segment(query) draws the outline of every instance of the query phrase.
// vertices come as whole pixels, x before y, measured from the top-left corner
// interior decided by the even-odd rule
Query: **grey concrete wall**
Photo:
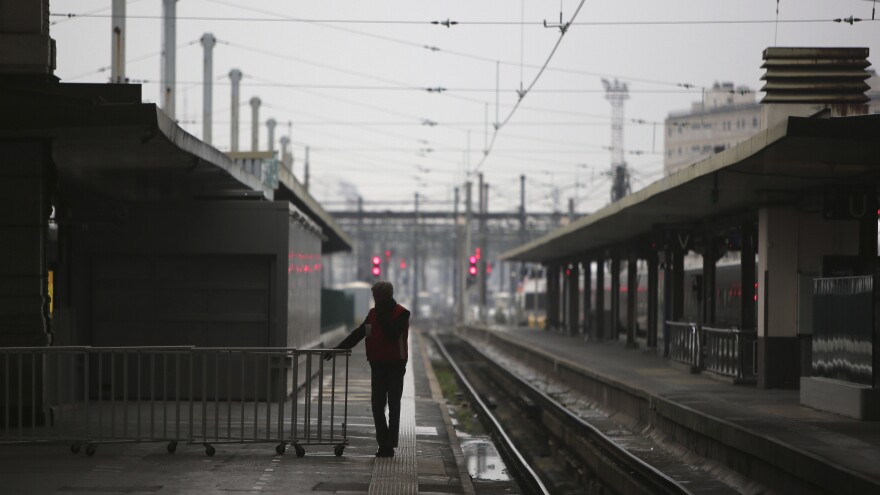
[[[65,286],[55,288],[59,298],[56,310],[61,343],[106,345],[183,344],[205,345],[290,346],[315,338],[319,332],[318,318],[320,303],[320,279],[297,285],[292,284],[288,273],[290,253],[296,252],[290,246],[304,244],[310,252],[320,254],[320,240],[316,234],[291,223],[288,202],[209,201],[172,204],[160,203],[126,204],[83,200],[84,195],[76,195],[77,201],[66,205],[59,250]],[[124,285],[127,276],[129,280],[174,280],[167,286],[181,294],[176,298],[163,293],[163,287],[153,288],[154,304],[181,306],[166,319],[174,320],[172,325],[162,323],[160,331],[170,336],[166,342],[136,337],[139,333],[156,332],[157,325],[138,323],[138,315],[107,315],[107,301],[113,301],[113,283],[119,283],[120,291],[132,297],[116,296],[118,302],[145,313],[142,320],[149,320],[149,308],[137,306],[137,292]],[[119,328],[95,328],[115,319],[125,323]],[[175,272],[168,274],[152,274],[151,269]],[[122,338],[112,338],[113,333],[130,334]],[[210,283],[200,280],[206,276],[214,278]],[[96,307],[96,299],[100,299],[101,307]],[[162,304],[161,297],[171,297]]]
[[[287,262],[283,269],[282,279],[287,283],[286,300],[287,345],[291,347],[314,346],[320,338],[320,317],[322,274],[324,267],[321,252],[321,240],[292,217],[288,221],[288,249],[285,255]]]

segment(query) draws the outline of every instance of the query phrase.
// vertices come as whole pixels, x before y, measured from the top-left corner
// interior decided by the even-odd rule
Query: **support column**
[[[579,278],[579,262],[574,262],[571,267],[568,279],[569,300],[568,323],[568,329],[569,335],[573,336],[577,335],[580,325],[580,301]]]
[[[663,357],[669,356],[669,345],[670,341],[669,334],[669,327],[665,321],[674,321],[674,297],[675,291],[674,278],[674,263],[673,248],[667,245],[663,254],[664,263],[663,284],[664,295],[663,308],[663,321],[660,322],[663,330]]]
[[[658,254],[652,247],[647,254],[648,277],[647,286],[647,347],[656,349],[657,345],[658,319],[658,280],[659,276],[658,269]]]
[[[741,287],[740,310],[740,328],[745,331],[752,331],[756,330],[755,299],[756,274],[755,257],[757,231],[756,233],[753,222],[747,221],[742,224],[741,231],[741,252],[740,275]]]
[[[45,346],[51,343],[48,311],[46,246],[48,233],[48,221],[51,209],[51,196],[55,183],[49,143],[39,142],[0,143],[0,153],[3,157],[0,173],[0,250],[4,255],[0,257],[0,347],[21,346]]]
[[[0,347],[47,346],[52,342],[47,285],[48,273],[47,261],[48,221],[51,209],[51,196],[55,186],[54,167],[51,161],[51,150],[48,142],[26,142],[0,143],[0,205],[0,270]],[[45,424],[43,401],[43,360],[40,356],[10,357],[7,369],[7,418],[0,409],[0,419],[12,427]]]
[[[685,294],[684,281],[684,259],[685,251],[674,248],[672,252],[672,316],[671,321],[681,321],[684,314],[684,298]]]
[[[635,340],[637,321],[636,317],[637,311],[636,312],[637,280],[637,258],[632,250],[628,255],[627,266],[627,296],[626,300],[627,306],[627,327],[626,348],[637,348],[638,346]]]
[[[758,384],[759,388],[795,388],[799,387],[800,359],[795,319],[791,316],[797,314],[798,273],[798,213],[793,207],[764,207],[759,210],[758,257]]]
[[[550,263],[545,265],[545,270],[546,288],[545,292],[546,306],[545,329],[549,329],[554,327],[556,323],[554,315],[558,316],[558,309],[556,308],[554,284],[554,276],[553,274],[556,268],[554,264]]]
[[[582,333],[585,338],[592,335],[593,326],[592,319],[592,264],[591,259],[587,258],[583,260],[584,284],[583,311],[583,322]]]
[[[715,325],[716,301],[716,270],[717,248],[716,238],[708,231],[706,234],[705,246],[703,254],[703,309],[702,313],[703,317],[701,324],[711,326]]]
[[[615,340],[619,340],[620,322],[620,255],[616,251],[612,253],[611,266],[611,291],[610,295],[611,301],[611,308],[610,333],[609,338]]]
[[[596,305],[596,312],[594,332],[594,337],[599,341],[605,339],[605,261],[604,256],[600,255],[596,260],[596,288],[595,293]]]

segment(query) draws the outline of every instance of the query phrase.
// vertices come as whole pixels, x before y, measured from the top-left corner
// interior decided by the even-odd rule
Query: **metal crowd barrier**
[[[207,455],[212,456],[218,443],[275,443],[279,455],[290,445],[301,458],[305,453],[304,446],[333,446],[335,455],[342,456],[347,440],[348,372],[350,350],[275,348],[123,347],[22,347],[0,349],[0,444],[68,443],[73,454],[83,449],[91,457],[100,443],[143,442],[167,442],[168,453],[175,452],[180,442],[203,445]]]

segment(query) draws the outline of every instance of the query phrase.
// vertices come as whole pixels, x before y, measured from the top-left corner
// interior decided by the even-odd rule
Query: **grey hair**
[[[379,281],[372,285],[372,292],[382,294],[388,297],[393,297],[393,286],[391,282],[382,280],[384,281]]]

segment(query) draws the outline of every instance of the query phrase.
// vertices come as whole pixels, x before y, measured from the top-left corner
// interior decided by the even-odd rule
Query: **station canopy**
[[[716,219],[756,210],[763,205],[793,204],[808,193],[820,194],[828,186],[863,186],[880,184],[880,115],[831,118],[808,118],[790,117],[788,121],[761,131],[744,142],[691,165],[566,226],[502,254],[501,260],[548,263],[569,261],[647,235],[659,228],[690,228]]]
[[[141,86],[134,84],[5,84],[0,100],[3,117],[0,121],[0,139],[46,140],[61,182],[119,201],[168,201],[194,199],[222,199],[289,200],[319,225],[327,239],[321,246],[324,253],[350,250],[353,243],[315,199],[289,174],[283,175],[277,188],[268,186],[224,153],[188,133],[154,104],[142,103]]]

